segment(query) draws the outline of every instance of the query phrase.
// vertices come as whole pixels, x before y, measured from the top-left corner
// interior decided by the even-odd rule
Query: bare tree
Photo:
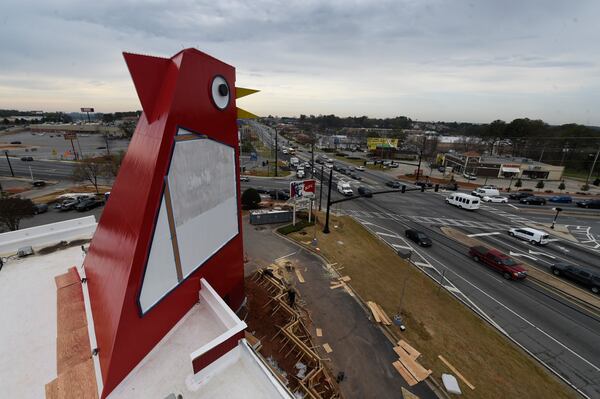
[[[106,172],[107,168],[107,162],[96,158],[89,157],[85,157],[84,159],[78,162],[73,172],[73,176],[74,180],[79,181],[86,181],[91,183],[94,187],[97,195],[99,194],[98,187],[98,179],[103,176]]]
[[[29,199],[24,199],[17,197],[9,197],[4,194],[0,196],[0,224],[9,230],[12,231],[18,230],[21,219],[31,217],[34,215],[34,203]]]

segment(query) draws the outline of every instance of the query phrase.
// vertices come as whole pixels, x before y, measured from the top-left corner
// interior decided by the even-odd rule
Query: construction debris
[[[456,394],[458,395],[462,394],[458,382],[454,376],[450,374],[442,374],[442,381],[445,388],[448,393]]]
[[[333,352],[333,351],[329,344],[328,343],[324,343],[326,344],[323,344],[323,347],[327,353],[329,353]]]
[[[401,391],[403,399],[418,399],[420,398],[416,395],[412,393],[403,387],[401,387]]]
[[[399,352],[400,351],[402,351],[402,353],[407,355],[413,359],[417,359],[420,355],[420,352],[419,352],[405,341],[403,340],[399,340],[397,344],[399,345],[393,348],[399,356],[401,356]]]
[[[298,279],[300,283],[305,283],[305,281],[300,271],[301,270],[296,269],[295,272]]]
[[[405,340],[400,340],[394,350],[400,359],[392,364],[403,378],[411,386],[427,378],[433,371],[424,368],[416,359],[420,356],[420,352],[411,346]]]
[[[445,359],[442,355],[438,355],[438,358],[457,376],[472,390],[474,390],[475,386],[470,383],[456,368]]]
[[[380,323],[386,325],[392,325],[392,321],[391,320],[382,308],[376,303],[372,301],[367,301],[367,304],[372,313],[374,318],[377,323]]]
[[[316,328],[316,336],[318,337],[322,337],[323,333],[322,335],[322,329],[320,328]]]

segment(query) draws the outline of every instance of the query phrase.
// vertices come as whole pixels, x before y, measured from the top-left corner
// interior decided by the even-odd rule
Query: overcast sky
[[[497,119],[511,120],[518,117],[539,118],[553,124],[573,122],[600,126],[600,1],[457,0],[371,1],[177,1],[49,1],[1,0],[0,5],[0,108],[76,111],[81,106],[94,106],[99,113],[141,109],[121,53],[125,51],[168,57],[186,47],[196,47],[236,67],[238,86],[260,89],[261,93],[240,100],[238,105],[260,115],[334,114],[385,117],[404,115],[420,120],[487,122]]]

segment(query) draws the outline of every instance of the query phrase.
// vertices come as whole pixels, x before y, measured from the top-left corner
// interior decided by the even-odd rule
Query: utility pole
[[[104,137],[106,145],[107,156],[111,156],[110,155],[109,145],[108,134],[105,134]]]
[[[589,184],[589,181],[592,175],[595,168],[596,163],[598,159],[600,152],[600,146],[597,151],[591,168],[587,178],[586,181],[586,186],[590,185]]]
[[[275,177],[278,177],[278,137],[277,130],[278,129],[274,128],[275,132]]]
[[[323,188],[324,167],[322,164],[321,170],[320,181],[319,200],[319,206],[318,210],[321,211],[322,196]]]
[[[314,179],[314,136],[313,139],[311,143],[311,178]]]
[[[423,141],[419,154],[419,159],[417,173],[415,181],[419,181],[420,170],[422,159],[423,152],[425,145],[426,140],[426,136],[423,137]]]
[[[324,234],[328,234],[330,233],[329,226],[329,222],[331,195],[332,182],[333,172],[333,167],[330,171],[329,179],[328,192],[327,206],[326,213],[326,220],[325,225],[323,231]]]
[[[5,155],[9,166],[12,177],[16,176],[14,174],[14,173],[10,160],[8,156],[8,151],[5,151]]]

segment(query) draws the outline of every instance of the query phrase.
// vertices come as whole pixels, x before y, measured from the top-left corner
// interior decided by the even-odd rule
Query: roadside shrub
[[[565,191],[566,186],[564,182],[565,181],[561,181],[561,182],[558,187],[558,189],[562,192],[564,189]]]
[[[261,201],[260,195],[255,188],[248,188],[242,193],[241,201],[243,209],[256,209]]]
[[[523,184],[521,179],[519,178],[515,183],[515,187],[519,188],[522,187]]]
[[[283,235],[287,235],[291,233],[299,231],[305,228],[306,227],[314,225],[314,221],[311,221],[310,223],[306,220],[299,220],[301,221],[297,221],[295,226],[291,224],[281,227],[277,229],[277,232]]]
[[[544,188],[545,184],[543,180],[539,180],[537,184],[536,183],[536,187],[538,190],[539,191]]]
[[[581,186],[581,190],[584,191],[588,191],[590,188],[589,184],[585,184]]]

